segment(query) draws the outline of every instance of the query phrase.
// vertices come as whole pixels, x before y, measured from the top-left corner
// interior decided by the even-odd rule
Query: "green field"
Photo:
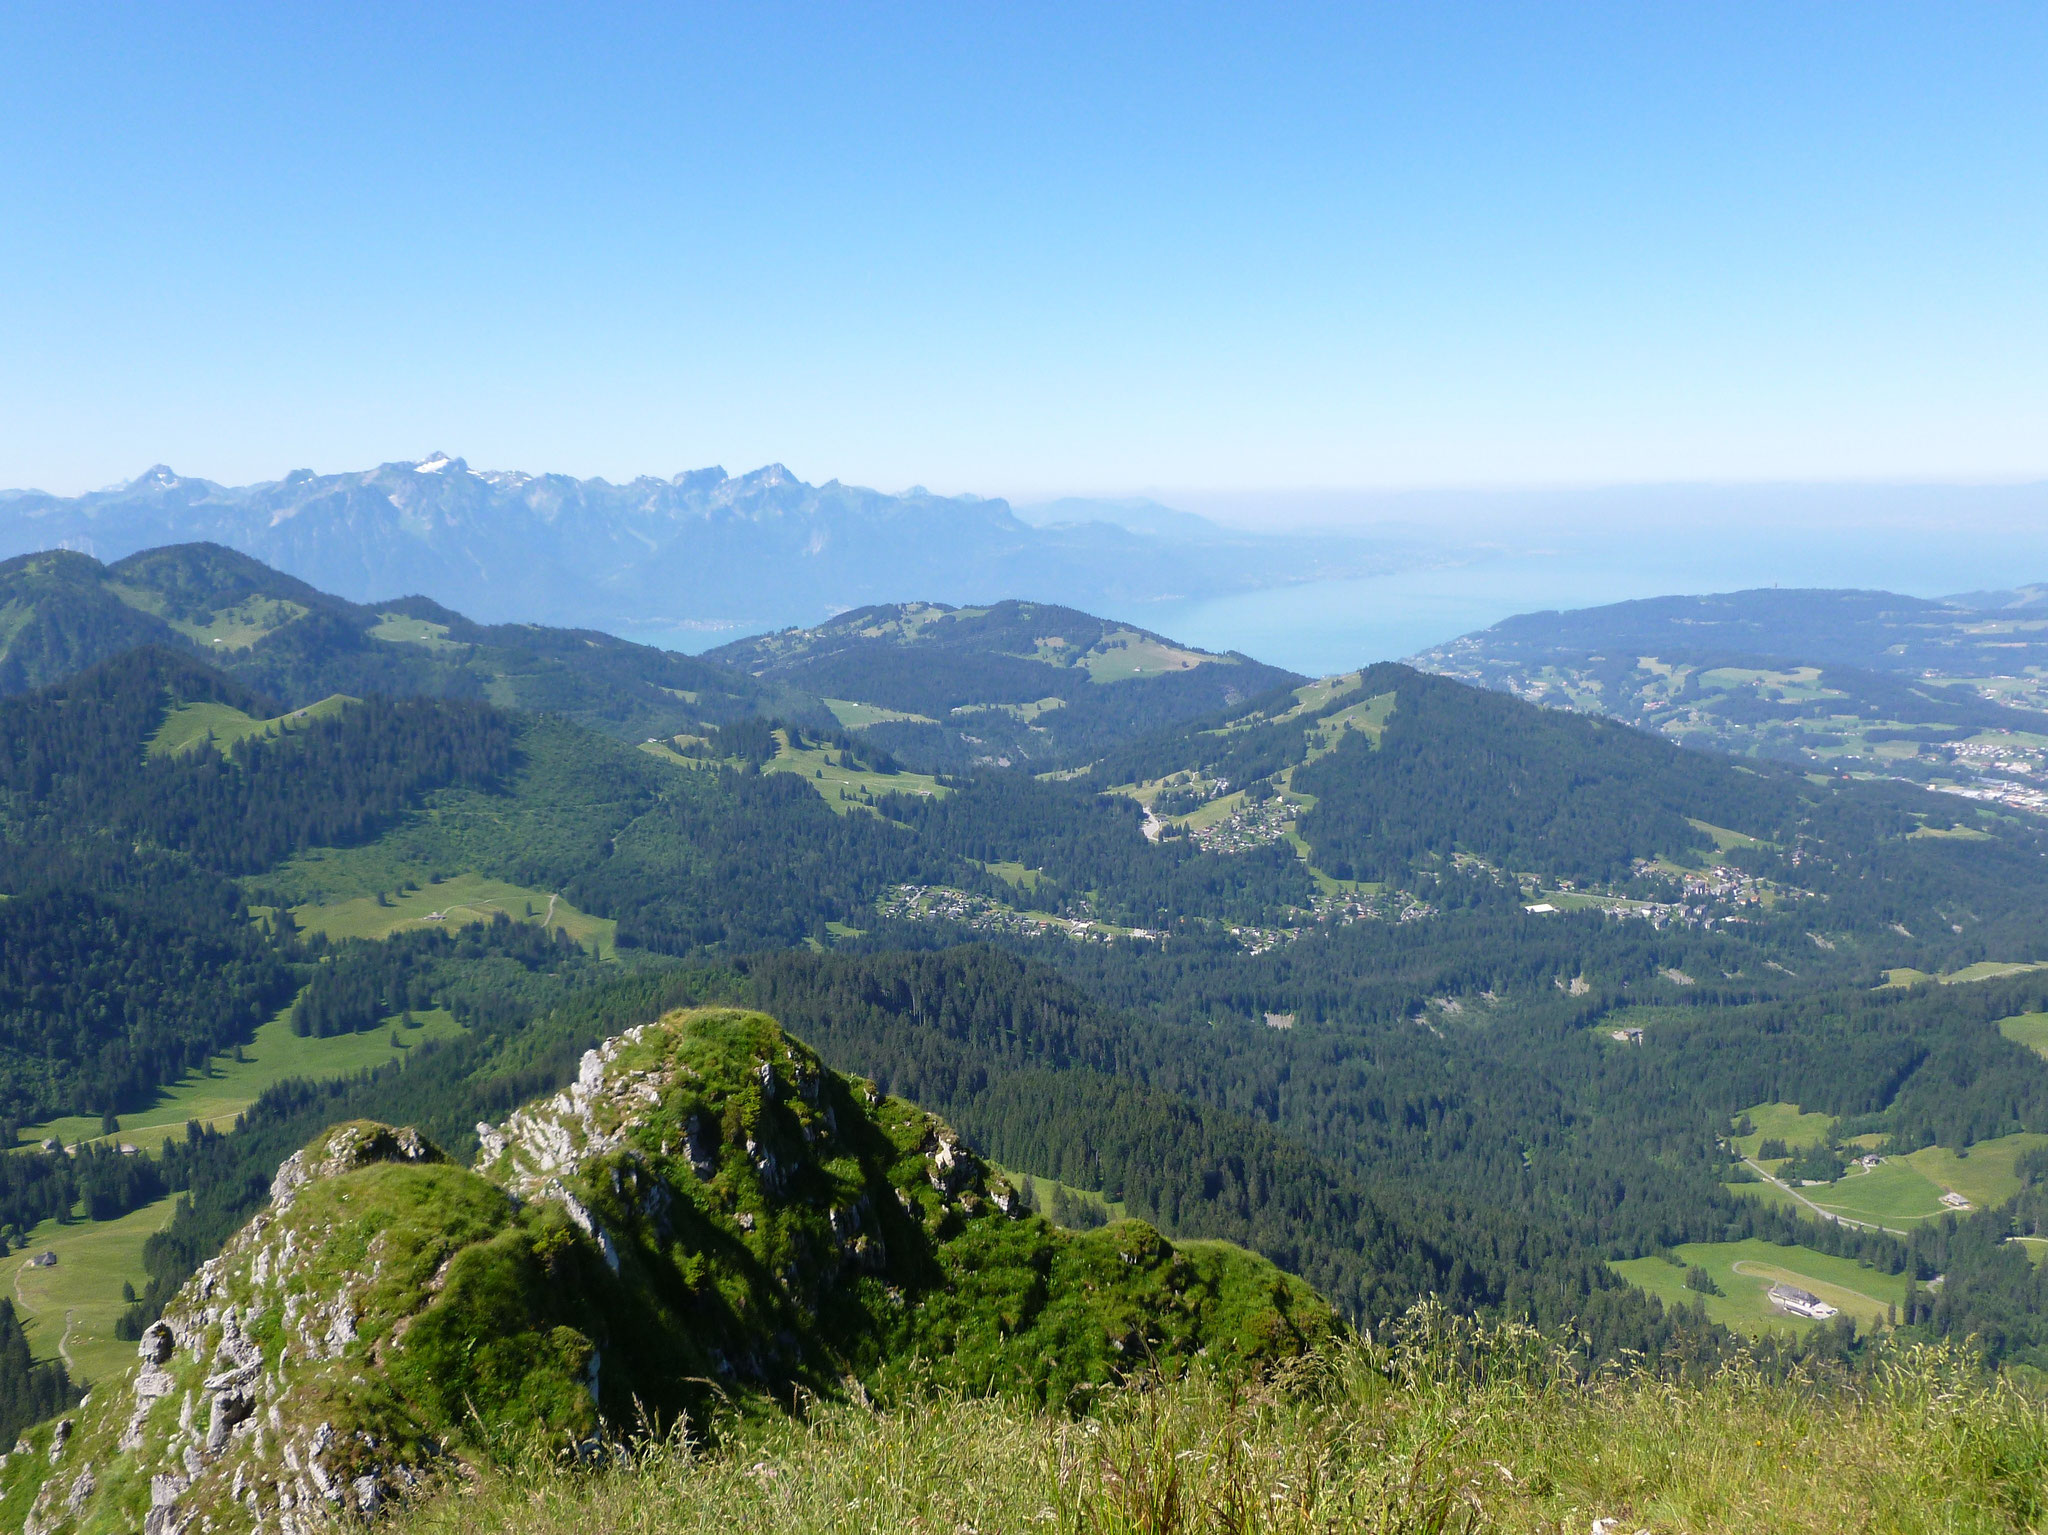
[[[1028,868],[1019,861],[986,862],[981,865],[987,872],[996,876],[1015,888],[1025,891],[1035,891],[1043,876],[1042,871]]]
[[[2048,1058],[2048,1013],[2027,1013],[2001,1020],[1998,1026],[2005,1038]]]
[[[938,723],[928,716],[855,701],[831,699],[822,700],[843,728],[858,729],[878,724],[897,722],[932,724]]]
[[[905,771],[885,775],[855,766],[846,754],[827,747],[808,746],[800,750],[792,749],[786,731],[777,730],[778,752],[776,758],[764,766],[764,771],[792,773],[808,781],[834,811],[843,815],[858,810],[872,810],[871,800],[890,793],[946,795],[933,776]]]
[[[2048,1238],[2033,1236],[2014,1236],[2006,1240],[2022,1246],[2034,1266],[2038,1268],[2048,1261]]]
[[[1958,1192],[1980,1207],[2000,1205],[2020,1192],[2021,1182],[2015,1166],[2022,1155],[2048,1145],[2048,1134],[2020,1133],[1980,1142],[1968,1148],[1967,1157],[1940,1146],[1922,1148],[1903,1159],[1940,1189]]]
[[[1362,672],[1352,672],[1323,678],[1304,685],[1292,691],[1296,702],[1287,710],[1271,717],[1274,723],[1283,722],[1321,708],[1330,702],[1362,684]],[[1224,727],[1225,731],[1246,728],[1250,725],[1265,722],[1264,716],[1254,716],[1230,726]]]
[[[1303,762],[1312,762],[1334,749],[1348,732],[1357,731],[1377,745],[1394,710],[1396,694],[1389,692],[1358,701],[1315,722],[1309,732],[1309,750]]]
[[[1744,1111],[1754,1126],[1753,1134],[1731,1138],[1731,1143],[1746,1157],[1755,1158],[1764,1139],[1782,1139],[1790,1149],[1821,1144],[1834,1122],[1830,1115],[1802,1113],[1796,1104],[1775,1102],[1756,1105]]]
[[[70,1116],[23,1128],[19,1144],[34,1145],[53,1134],[69,1145],[84,1141],[126,1141],[154,1154],[166,1133],[180,1133],[189,1119],[224,1130],[268,1088],[290,1078],[322,1079],[344,1076],[389,1062],[395,1054],[389,1040],[396,1021],[369,1033],[303,1039],[291,1030],[288,1007],[259,1028],[238,1062],[230,1055],[215,1056],[208,1076],[191,1075],[161,1092],[151,1108],[122,1116],[118,1133],[103,1137],[99,1117]],[[460,1037],[462,1027],[443,1009],[414,1013],[418,1029],[397,1031],[406,1048],[427,1041]]]
[[[170,1220],[179,1196],[172,1195],[111,1222],[64,1224],[46,1220],[29,1232],[25,1248],[0,1260],[0,1292],[12,1297],[33,1351],[41,1357],[62,1356],[75,1379],[100,1382],[124,1372],[135,1363],[135,1343],[115,1337],[114,1324],[127,1308],[121,1289],[124,1280],[140,1290],[147,1278],[141,1259],[146,1239]],[[32,1267],[27,1260],[46,1251],[57,1253],[58,1263],[50,1267]]]
[[[0,1292],[11,1295],[37,1354],[63,1354],[76,1375],[102,1380],[132,1366],[134,1344],[114,1337],[113,1325],[126,1308],[120,1289],[124,1280],[143,1287],[142,1251],[148,1237],[169,1220],[178,1196],[172,1195],[111,1222],[43,1223],[28,1234],[24,1249],[0,1260]],[[71,1144],[104,1139],[129,1142],[152,1154],[166,1134],[179,1134],[190,1119],[226,1131],[266,1088],[289,1078],[328,1079],[388,1063],[396,1054],[389,1041],[396,1030],[406,1050],[426,1041],[459,1037],[463,1030],[444,1009],[414,1014],[418,1027],[405,1031],[394,1019],[372,1032],[319,1039],[301,1038],[291,1031],[287,1009],[261,1027],[239,1062],[228,1056],[215,1057],[208,1076],[191,1076],[164,1091],[150,1109],[122,1117],[118,1133],[103,1138],[99,1118],[67,1117],[24,1129],[21,1142],[31,1145],[52,1134]],[[27,1258],[48,1250],[59,1256],[53,1267],[28,1267]]]
[[[1887,1307],[1903,1302],[1907,1279],[1863,1267],[1852,1260],[1752,1239],[1739,1242],[1686,1244],[1673,1250],[1687,1265],[1681,1268],[1655,1256],[1609,1264],[1625,1280],[1669,1304],[1689,1305],[1704,1298],[1710,1319],[1752,1335],[1775,1328],[1805,1331],[1820,1323],[1779,1312],[1766,1297],[1773,1283],[1786,1282],[1807,1290],[1836,1307],[1864,1330],[1886,1323]],[[1708,1297],[1685,1286],[1687,1267],[1695,1265],[1705,1268],[1724,1294]]]
[[[466,651],[469,647],[459,642],[447,640],[450,626],[398,613],[387,612],[380,614],[378,623],[366,632],[370,638],[391,643],[412,644],[436,651]]]
[[[1940,1200],[1943,1189],[1922,1171],[1904,1159],[1891,1158],[1871,1172],[1853,1171],[1836,1183],[1802,1188],[1798,1191],[1826,1211],[1902,1232],[1948,1212]]]
[[[114,582],[111,587],[130,605],[164,619],[174,629],[203,646],[234,650],[247,648],[270,633],[311,611],[305,606],[292,600],[252,595],[228,607],[214,611],[204,625],[170,613],[163,594]]]
[[[1725,852],[1739,848],[1772,847],[1777,845],[1733,830],[1713,825],[1704,821],[1688,817],[1688,824],[1712,837],[1717,852]]]
[[[2026,973],[2048,967],[2041,963],[1981,961],[1952,972],[1936,975],[1908,967],[1895,967],[1887,971],[1887,985],[1897,987],[1908,986],[1932,980],[1944,985],[1995,979]]]
[[[305,903],[291,909],[301,928],[333,938],[384,938],[404,928],[434,925],[453,929],[500,915],[566,930],[571,938],[604,958],[614,954],[616,921],[587,915],[554,894],[466,872],[413,890],[388,894],[381,906],[374,895],[323,904]]]
[[[1119,630],[1106,635],[1097,647],[1091,648],[1079,662],[1093,682],[1105,684],[1187,670],[1203,664],[1230,664],[1227,659],[1178,648],[1128,630]]]
[[[1801,1199],[1829,1213],[1903,1234],[1923,1223],[1954,1212],[1940,1201],[1946,1186],[1905,1158],[1890,1158],[1874,1171],[1852,1170],[1836,1183],[1802,1186],[1794,1192],[1765,1181],[1726,1185],[1736,1195],[1786,1207],[1812,1217]],[[1995,1169],[1984,1174],[1985,1185],[1998,1182]],[[2007,1177],[2016,1190],[2018,1180]],[[1967,1188],[1955,1190],[1969,1197]]]
[[[257,719],[229,705],[216,702],[187,703],[171,710],[150,741],[147,750],[150,755],[172,755],[204,748],[210,741],[218,750],[248,737],[274,737],[338,713],[356,699],[338,693],[305,708],[270,719]]]

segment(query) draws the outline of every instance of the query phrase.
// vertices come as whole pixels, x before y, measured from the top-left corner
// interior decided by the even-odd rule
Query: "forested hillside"
[[[141,551],[111,565],[61,549],[0,562],[0,696],[52,684],[141,643],[187,651],[286,706],[298,708],[335,694],[439,697],[563,714],[628,741],[702,728],[768,711],[795,719],[830,720],[811,700],[684,656],[589,630],[554,629],[530,624],[480,625],[423,597],[398,595],[369,605],[345,601],[217,544],[189,544]]]
[[[915,767],[955,771],[976,767],[1064,768],[1086,763],[1119,742],[1242,702],[1300,678],[1244,657],[1191,650],[1155,634],[1049,604],[1009,601],[975,609],[902,603],[857,609],[820,626],[740,640],[705,656],[765,680],[782,680],[827,700],[846,726]]]
[[[1355,1322],[1383,1324],[1422,1296],[1572,1334],[1582,1357],[1718,1353],[1771,1326],[1719,1290],[1660,1290],[1655,1276],[1767,1247],[1799,1278],[1838,1280],[1852,1309],[1825,1328],[1784,1322],[1766,1357],[1851,1357],[1893,1324],[2048,1368],[2048,1308],[2023,1249],[2048,1149],[2048,1071],[2025,1020],[2048,1013],[2048,842],[2031,819],[1986,808],[1959,816],[1923,789],[1729,761],[1396,666],[1197,703],[1177,688],[1260,675],[1242,659],[1194,658],[1157,683],[1090,672],[1131,658],[1104,626],[1074,660],[1025,659],[999,648],[1054,625],[1023,606],[953,651],[854,634],[836,659],[794,636],[792,668],[864,667],[909,713],[1014,664],[1068,677],[1074,699],[1036,719],[1133,698],[1078,775],[986,766],[919,772],[864,727],[752,716],[635,747],[572,716],[368,689],[300,708],[169,647],[141,647],[0,707],[0,1108],[22,1141],[0,1180],[0,1237],[164,1212],[168,1228],[132,1238],[130,1334],[262,1201],[281,1156],[342,1117],[414,1124],[460,1154],[478,1123],[567,1080],[590,1043],[687,1001],[766,1007],[832,1062],[950,1116],[1069,1219],[1139,1214],[1173,1235],[1239,1241],[1309,1279]],[[235,1061],[263,1028],[318,1047],[357,1041],[350,1070],[277,1075],[204,1125],[138,1136],[132,1157],[99,1147]],[[31,1149],[66,1114],[66,1149]]]

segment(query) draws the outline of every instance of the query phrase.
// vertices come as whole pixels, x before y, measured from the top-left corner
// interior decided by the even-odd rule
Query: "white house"
[[[1784,1311],[1814,1319],[1824,1319],[1838,1315],[1838,1309],[1809,1292],[1789,1284],[1779,1283],[1770,1288],[1769,1297],[1774,1306]]]

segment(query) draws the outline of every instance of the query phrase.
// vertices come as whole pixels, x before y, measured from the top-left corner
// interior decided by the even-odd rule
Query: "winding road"
[[[1741,1160],[1764,1181],[1782,1189],[1793,1197],[1796,1201],[1824,1219],[1859,1229],[1872,1230],[1889,1230],[1877,1223],[1856,1220],[1825,1209],[1801,1193],[1791,1185],[1775,1177],[1746,1155]]]

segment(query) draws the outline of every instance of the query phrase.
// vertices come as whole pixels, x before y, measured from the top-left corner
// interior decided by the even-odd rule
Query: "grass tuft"
[[[1387,1535],[1470,1535],[1493,1530],[1582,1531],[1607,1518],[1623,1531],[1762,1532],[2009,1532],[2036,1528],[2048,1512],[2048,1408],[2013,1382],[1983,1378],[1960,1348],[1902,1348],[1864,1388],[1770,1379],[1742,1359],[1691,1384],[1624,1370],[1580,1380],[1555,1348],[1524,1327],[1476,1325],[1426,1303],[1389,1340],[1350,1342],[1259,1380],[1212,1369],[1104,1390],[1084,1416],[952,1393],[879,1411],[857,1401],[815,1404],[801,1419],[737,1424],[715,1445],[669,1440],[626,1452],[598,1471],[536,1453],[409,1512],[400,1526],[409,1535],[582,1535],[586,1531],[960,1532],[1043,1531],[1064,1535],[1295,1535],[1366,1531]]]

